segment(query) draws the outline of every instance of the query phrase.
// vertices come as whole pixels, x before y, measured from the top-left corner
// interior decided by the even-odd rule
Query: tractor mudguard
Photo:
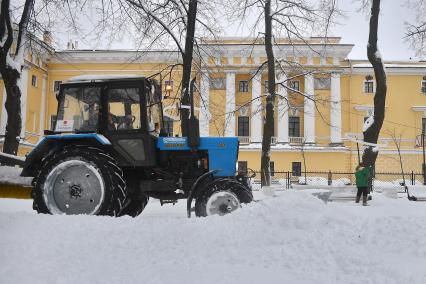
[[[37,172],[41,166],[43,160],[56,152],[61,150],[64,146],[73,145],[79,145],[96,146],[98,147],[107,145],[111,145],[110,141],[102,135],[94,133],[89,133],[87,134],[72,134],[50,135],[44,137],[37,145],[27,156],[22,171],[21,176],[30,177],[34,177]]]
[[[188,218],[192,217],[191,216],[191,207],[193,199],[198,193],[199,195],[199,190],[198,185],[209,176],[213,177],[214,173],[218,172],[218,170],[212,170],[208,172],[207,172],[202,175],[198,177],[194,184],[192,186],[187,199],[187,210]]]

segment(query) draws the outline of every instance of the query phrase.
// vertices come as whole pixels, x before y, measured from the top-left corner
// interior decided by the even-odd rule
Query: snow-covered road
[[[37,215],[31,210],[31,200],[0,200],[0,283],[209,283],[422,283],[426,283],[426,202],[410,202],[406,199],[392,199],[376,194],[367,208],[351,202],[325,204],[307,192],[286,191],[278,193],[278,197],[268,198],[257,193],[257,199],[261,199],[228,216],[186,219],[185,202],[161,207],[158,202],[150,202],[145,212],[138,218],[119,218],[80,216],[59,216]]]

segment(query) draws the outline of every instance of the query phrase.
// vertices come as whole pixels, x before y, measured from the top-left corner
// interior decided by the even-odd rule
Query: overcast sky
[[[402,59],[406,60],[415,57],[415,52],[410,48],[409,44],[404,41],[405,30],[404,23],[414,18],[414,12],[410,10],[402,5],[404,1],[400,0],[384,0],[382,3],[381,14],[379,20],[379,48],[384,59],[389,60]],[[342,24],[335,27],[333,31],[334,35],[342,37],[342,42],[356,44],[349,57],[353,59],[366,59],[366,47],[368,39],[369,23],[369,18],[356,10],[351,0],[340,0],[341,8],[347,11],[347,19],[340,20]]]
[[[405,0],[383,0],[380,18],[379,29],[379,46],[382,56],[385,60],[407,60],[411,58],[415,58],[415,53],[404,39],[405,28],[404,23],[411,20],[415,17],[413,11],[404,6]],[[342,43],[353,44],[355,45],[349,56],[352,59],[366,59],[366,47],[368,39],[368,31],[369,20],[367,14],[358,11],[359,5],[353,0],[339,0],[340,8],[345,11],[346,18],[339,18],[340,25],[335,26],[332,30],[331,35],[342,37]],[[130,38],[116,41],[109,46],[110,48],[132,49],[136,47],[131,43]],[[68,32],[59,32],[57,42],[60,48],[65,48],[67,39],[79,40],[74,36],[70,36]],[[240,36],[245,33],[241,29],[237,30],[235,23],[225,28],[225,36]],[[88,46],[87,41],[80,37],[79,44],[79,48],[108,48],[105,46]],[[92,30],[89,26],[86,30]]]

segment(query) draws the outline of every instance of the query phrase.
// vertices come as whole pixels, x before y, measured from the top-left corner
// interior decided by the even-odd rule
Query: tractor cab
[[[151,166],[156,164],[155,153],[157,138],[160,134],[163,122],[161,98],[161,89],[155,80],[148,79],[136,76],[78,76],[61,85],[60,91],[58,95],[58,108],[56,124],[51,134],[100,134],[108,140],[115,151],[122,166]]]

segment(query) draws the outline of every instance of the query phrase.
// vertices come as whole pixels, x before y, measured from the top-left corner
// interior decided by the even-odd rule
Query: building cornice
[[[181,56],[178,51],[166,50],[148,50],[144,51],[128,50],[72,50],[68,51],[57,51],[54,55],[50,57],[49,62],[50,64],[71,63],[126,63],[130,64],[135,63],[158,63],[181,62]]]

